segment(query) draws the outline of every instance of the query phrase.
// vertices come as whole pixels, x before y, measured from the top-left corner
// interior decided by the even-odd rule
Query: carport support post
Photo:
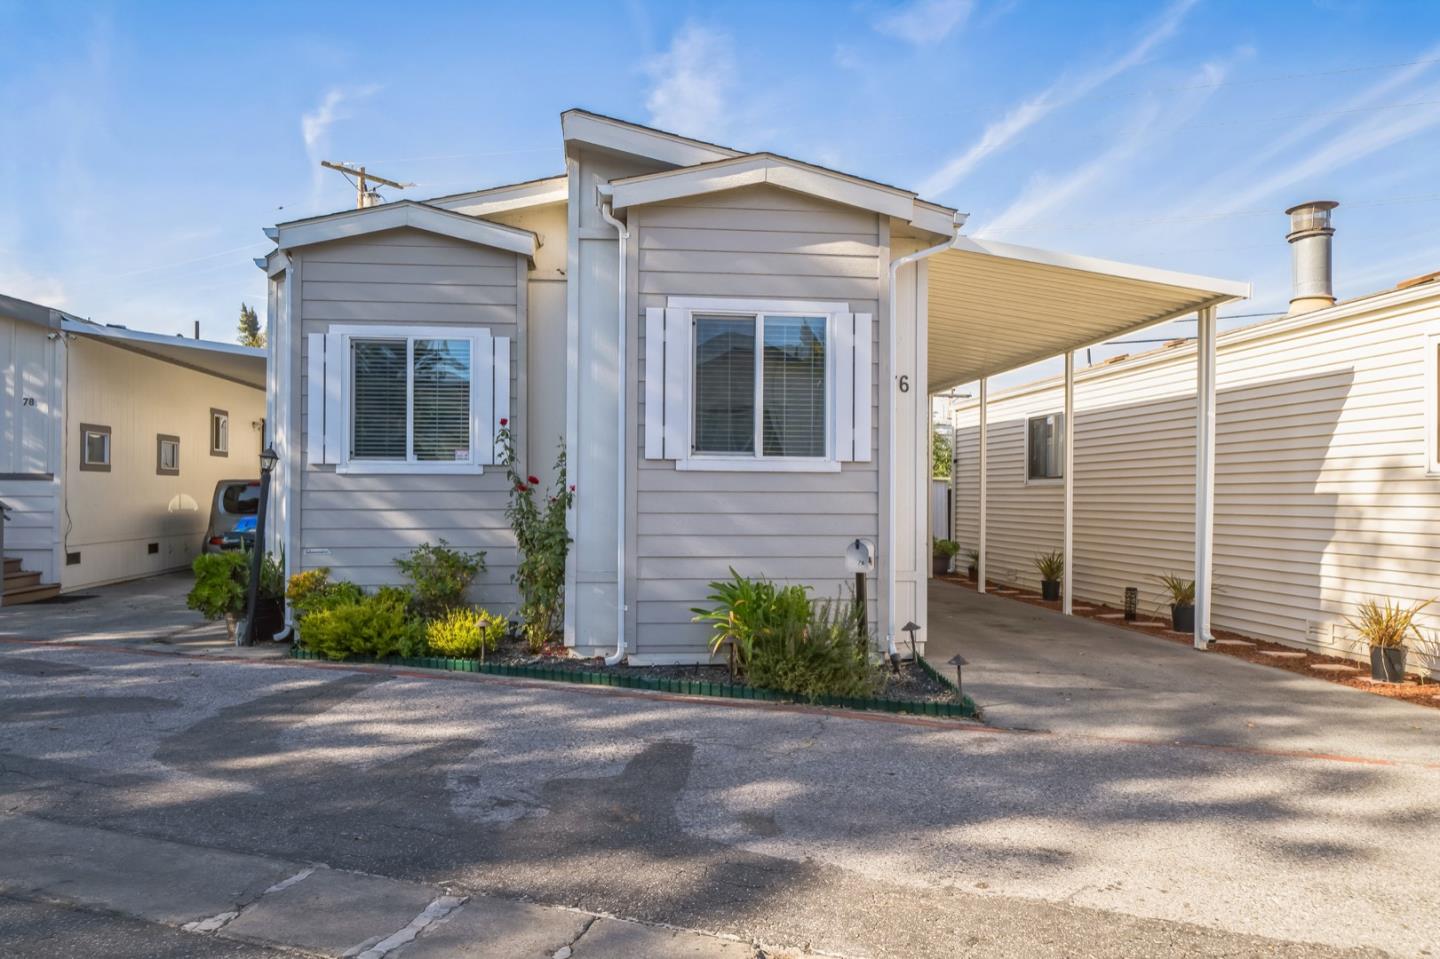
[[[1196,481],[1195,576],[1195,613],[1194,646],[1198,649],[1207,649],[1212,640],[1210,621],[1213,580],[1213,555],[1216,395],[1216,351],[1215,306],[1200,309],[1197,319],[1197,370]]]
[[[1061,582],[1062,614],[1072,615],[1073,520],[1074,478],[1073,462],[1074,376],[1074,351],[1067,350],[1064,357],[1064,387],[1062,439],[1063,507],[1063,530],[1062,551],[1064,563]]]
[[[988,378],[982,377],[979,382],[978,472],[978,517],[977,570],[978,592],[986,593],[987,539],[988,436]]]

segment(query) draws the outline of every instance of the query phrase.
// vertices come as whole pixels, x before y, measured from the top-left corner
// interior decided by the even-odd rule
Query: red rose
[[[526,487],[524,483],[520,483],[516,482],[515,488],[517,492],[526,492]]]
[[[572,484],[572,485],[569,486],[570,493],[571,491],[572,493],[576,491],[576,486]]]
[[[503,427],[508,424],[508,418],[501,418],[499,421],[499,425]]]
[[[538,478],[532,475],[526,478],[528,482],[533,485],[538,485],[540,481]]]

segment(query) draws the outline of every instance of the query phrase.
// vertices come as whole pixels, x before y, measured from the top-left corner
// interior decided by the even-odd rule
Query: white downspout
[[[897,662],[899,656],[895,641],[896,623],[896,546],[897,494],[895,481],[896,465],[896,428],[897,424],[895,390],[897,341],[896,322],[896,285],[898,272],[902,267],[950,249],[958,239],[965,215],[957,213],[954,223],[954,233],[950,239],[934,246],[894,259],[890,264],[888,294],[889,366],[892,383],[889,393],[888,452],[887,468],[889,472],[888,523],[886,542],[887,653],[892,662]],[[926,450],[925,468],[928,469],[930,451]]]
[[[629,233],[627,225],[614,216],[607,186],[597,186],[597,201],[602,219],[618,231],[618,262],[617,277],[618,299],[617,324],[617,425],[618,433],[617,506],[616,510],[617,536],[616,562],[617,566],[617,644],[615,652],[604,658],[606,666],[616,665],[627,657],[625,585],[626,581],[626,487],[628,456],[628,444],[626,440],[628,372],[626,367],[627,317],[627,244]]]

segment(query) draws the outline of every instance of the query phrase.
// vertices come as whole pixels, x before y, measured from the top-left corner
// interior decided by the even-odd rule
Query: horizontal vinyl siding
[[[1368,595],[1410,602],[1440,596],[1440,478],[1426,476],[1424,334],[1440,322],[1440,296],[1336,321],[1321,321],[1271,337],[1221,336],[1217,368],[1217,402],[1214,626],[1281,642],[1350,651],[1344,619]],[[1140,587],[1142,608],[1161,608],[1158,571],[1193,576],[1195,403],[1193,349],[1082,373],[1077,379],[1074,588],[1077,599],[1120,604],[1127,584]],[[1024,413],[1061,407],[1061,386],[1055,383],[1011,391],[992,400],[989,530],[991,578],[1034,587],[1033,554],[1060,545],[1061,489],[1024,486],[1021,435]],[[976,542],[977,410],[972,406],[960,412],[960,500],[955,533],[966,549]],[[1426,622],[1440,627],[1440,610],[1431,609]]]
[[[61,508],[58,483],[54,480],[20,480],[0,479],[0,500],[10,509],[10,518],[4,525],[4,556],[21,560],[23,571],[41,573],[43,583],[59,583],[59,577],[55,565],[56,534],[58,529],[57,514]]]
[[[636,508],[631,594],[635,605],[636,652],[643,656],[704,655],[710,628],[692,623],[692,607],[705,606],[710,581],[727,578],[731,567],[742,575],[810,585],[816,598],[848,596],[854,578],[844,571],[844,548],[856,537],[878,540],[878,384],[878,361],[882,332],[878,298],[881,263],[879,225],[876,216],[772,188],[755,186],[636,210],[636,285],[640,319],[648,307],[664,307],[668,296],[711,296],[842,301],[872,316],[872,461],[845,464],[839,473],[764,473],[677,471],[673,462],[644,460],[644,322],[635,343],[640,385],[637,416],[638,468],[633,472]],[[872,596],[872,622],[878,605]]]
[[[503,512],[509,496],[503,466],[486,467],[483,475],[340,475],[330,466],[306,463],[303,468],[300,501],[301,568],[331,567],[334,576],[369,587],[404,582],[394,561],[423,543],[443,540],[456,549],[485,552],[486,570],[477,580],[471,599],[506,614],[512,610],[517,597],[511,578],[518,562],[513,537]],[[308,334],[326,332],[332,323],[373,323],[377,325],[447,325],[488,328],[496,335],[511,337],[511,411],[518,411],[518,390],[524,388],[516,368],[521,351],[517,342],[518,268],[515,254],[411,230],[397,230],[352,240],[338,241],[301,250],[299,277],[301,282],[300,445],[303,458],[310,420],[307,402]]]

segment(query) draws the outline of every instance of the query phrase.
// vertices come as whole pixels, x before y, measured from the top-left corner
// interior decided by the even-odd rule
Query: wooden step
[[[8,576],[12,574],[21,572],[21,560],[17,558],[4,557],[4,575]]]
[[[4,576],[4,592],[7,593],[40,584],[41,576],[40,572],[27,572],[23,571],[11,572],[7,570]]]
[[[7,586],[4,595],[0,597],[0,606],[8,607],[51,599],[59,595],[60,589],[58,584],[37,584],[31,586],[23,587],[12,592]]]

